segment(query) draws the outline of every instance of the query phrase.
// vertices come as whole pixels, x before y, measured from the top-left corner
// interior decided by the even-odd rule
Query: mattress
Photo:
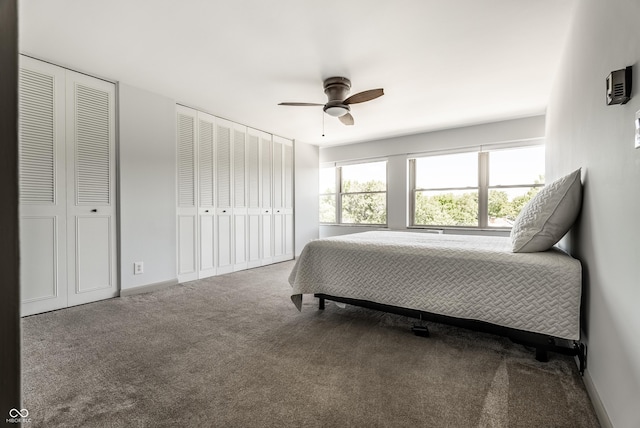
[[[302,295],[317,293],[362,300],[454,317],[486,322],[506,327],[577,341],[580,331],[581,265],[578,261],[557,248],[537,253],[512,253],[509,237],[477,236],[408,232],[374,231],[315,240],[308,243],[297,260],[289,278],[292,289],[291,299],[298,309],[302,309]]]

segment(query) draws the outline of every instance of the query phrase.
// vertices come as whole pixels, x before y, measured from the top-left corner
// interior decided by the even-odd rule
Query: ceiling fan
[[[342,77],[331,77],[324,80],[324,91],[328,98],[327,104],[292,102],[282,102],[277,105],[290,106],[323,106],[323,111],[331,116],[338,117],[341,122],[346,125],[354,125],[354,119],[350,112],[350,105],[370,101],[384,95],[383,88],[367,90],[353,95],[347,98],[346,97],[351,87],[351,83],[349,79]]]

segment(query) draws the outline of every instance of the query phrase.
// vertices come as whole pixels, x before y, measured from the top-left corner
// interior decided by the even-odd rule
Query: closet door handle
[[[209,211],[210,210],[205,210],[205,213],[208,213]]]
[[[226,213],[226,210],[223,210],[222,213]]]
[[[91,211],[92,213],[96,213],[99,211],[96,209],[92,209]]]

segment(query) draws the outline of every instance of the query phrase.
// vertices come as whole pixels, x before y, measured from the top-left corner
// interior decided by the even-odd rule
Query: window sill
[[[469,234],[495,236],[509,236],[512,228],[489,228],[445,226],[438,227],[436,226],[408,226],[406,230],[434,230],[441,231],[446,234],[448,233],[453,234]]]
[[[405,228],[397,229],[391,229],[386,225],[341,224],[320,223],[321,237],[328,236],[332,236],[335,234],[354,233],[358,231],[375,230],[386,230],[403,231],[421,233],[429,233],[429,231],[445,234],[473,235],[494,236],[501,236],[508,237],[510,233],[510,229],[500,228],[491,228],[457,227],[442,227],[420,226],[409,226]],[[348,231],[352,228],[352,232]]]
[[[320,227],[360,227],[381,228],[388,228],[388,226],[384,224],[358,224],[338,223],[319,223]]]

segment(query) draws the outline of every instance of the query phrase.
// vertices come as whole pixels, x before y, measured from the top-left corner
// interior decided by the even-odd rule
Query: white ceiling
[[[179,102],[258,129],[305,142],[325,146],[543,114],[569,25],[573,0],[232,0],[20,0],[20,49],[23,53],[171,97]],[[281,101],[326,102],[321,81],[330,76],[343,76],[352,80],[352,93],[383,86],[386,95],[373,101],[351,106],[356,125],[347,128],[335,118],[323,115],[321,107],[285,107],[276,105]]]

